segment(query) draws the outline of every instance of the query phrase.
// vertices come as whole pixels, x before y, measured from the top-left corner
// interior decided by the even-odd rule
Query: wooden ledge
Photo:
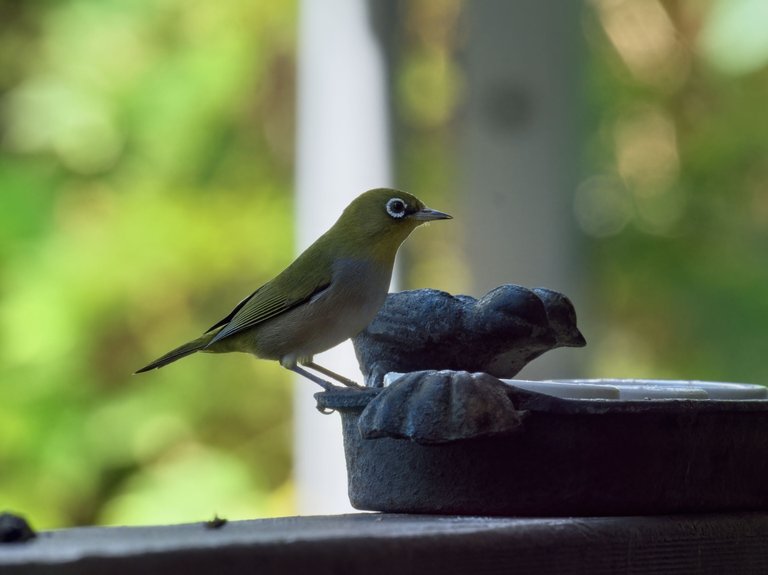
[[[200,524],[146,527],[87,527],[44,532],[31,542],[0,545],[0,570],[1,574],[90,575],[153,574],[248,573],[375,574],[474,573],[558,574],[579,573],[768,573],[768,514],[749,513],[690,516],[587,518],[500,518],[367,514],[297,517],[230,522],[216,529]]]

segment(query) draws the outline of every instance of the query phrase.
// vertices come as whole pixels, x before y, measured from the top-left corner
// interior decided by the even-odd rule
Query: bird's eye
[[[387,212],[391,217],[396,218],[401,218],[405,216],[406,212],[406,205],[404,201],[399,198],[393,198],[387,201],[386,208]]]

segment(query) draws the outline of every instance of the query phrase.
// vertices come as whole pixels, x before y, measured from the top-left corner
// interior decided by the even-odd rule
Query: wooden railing
[[[44,532],[26,543],[0,544],[0,571],[1,575],[32,574],[60,575],[125,574],[278,574],[441,574],[637,574],[714,573],[735,574],[768,573],[768,514],[751,513],[653,517],[574,518],[497,518],[374,514],[332,515],[146,527],[93,527]]]

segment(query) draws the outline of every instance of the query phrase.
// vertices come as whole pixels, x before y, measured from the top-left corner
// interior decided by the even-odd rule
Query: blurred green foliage
[[[296,6],[294,2],[173,0],[0,0],[0,506],[25,512],[38,528],[97,523],[121,524],[202,521],[217,513],[230,519],[292,513],[290,378],[277,364],[234,354],[221,361],[200,355],[144,376],[130,377],[133,370],[204,329],[292,259],[291,200]],[[590,116],[585,137],[584,180],[577,190],[563,192],[584,235],[585,280],[594,304],[589,309],[591,374],[597,376],[704,378],[768,383],[768,368],[762,361],[768,305],[768,117],[761,111],[768,99],[768,42],[763,31],[767,4],[759,0],[586,0],[583,23]],[[410,0],[398,3],[397,69],[391,87],[397,118],[397,181],[449,213],[458,175],[457,148],[464,78],[460,65],[463,1]],[[465,231],[456,225],[420,234],[418,248],[406,245],[409,287],[436,287],[461,292],[467,284],[456,247]]]
[[[396,72],[390,89],[393,93],[397,143],[394,160],[398,183],[403,189],[416,191],[426,202],[452,214],[457,213],[456,202],[461,180],[457,158],[459,143],[458,119],[464,95],[464,77],[459,55],[462,48],[462,18],[466,12],[463,0],[407,0],[398,3],[399,35],[393,49],[396,61]],[[452,293],[465,293],[471,283],[467,275],[468,268],[457,246],[462,244],[463,227],[453,226],[432,226],[428,233],[419,234],[417,241],[406,242],[400,252],[400,261],[404,262],[403,290],[435,286]]]
[[[130,373],[171,346],[198,333],[291,260],[291,206],[295,3],[289,2],[154,0],[69,0],[61,2],[22,2],[0,1],[0,383],[0,506],[24,511],[41,528],[76,524],[172,522],[210,519],[215,512],[230,519],[292,512],[290,472],[290,380],[277,365],[241,356],[223,362],[200,356],[148,375],[132,377]]]
[[[768,365],[763,361],[768,311],[768,116],[763,112],[768,98],[768,37],[765,33],[768,3],[757,0],[716,0],[709,2],[678,0],[592,0],[584,19],[589,55],[587,79],[593,113],[587,164],[592,173],[575,193],[576,216],[591,240],[587,245],[588,277],[599,334],[591,341],[594,376],[695,378],[768,384]]]

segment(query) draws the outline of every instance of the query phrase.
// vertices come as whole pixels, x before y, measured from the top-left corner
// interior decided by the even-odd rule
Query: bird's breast
[[[336,261],[333,265],[331,281],[328,287],[303,304],[254,328],[249,335],[251,351],[262,358],[280,359],[286,357],[307,358],[326,350],[359,333],[370,323],[384,302],[388,291],[392,269],[350,259]]]

